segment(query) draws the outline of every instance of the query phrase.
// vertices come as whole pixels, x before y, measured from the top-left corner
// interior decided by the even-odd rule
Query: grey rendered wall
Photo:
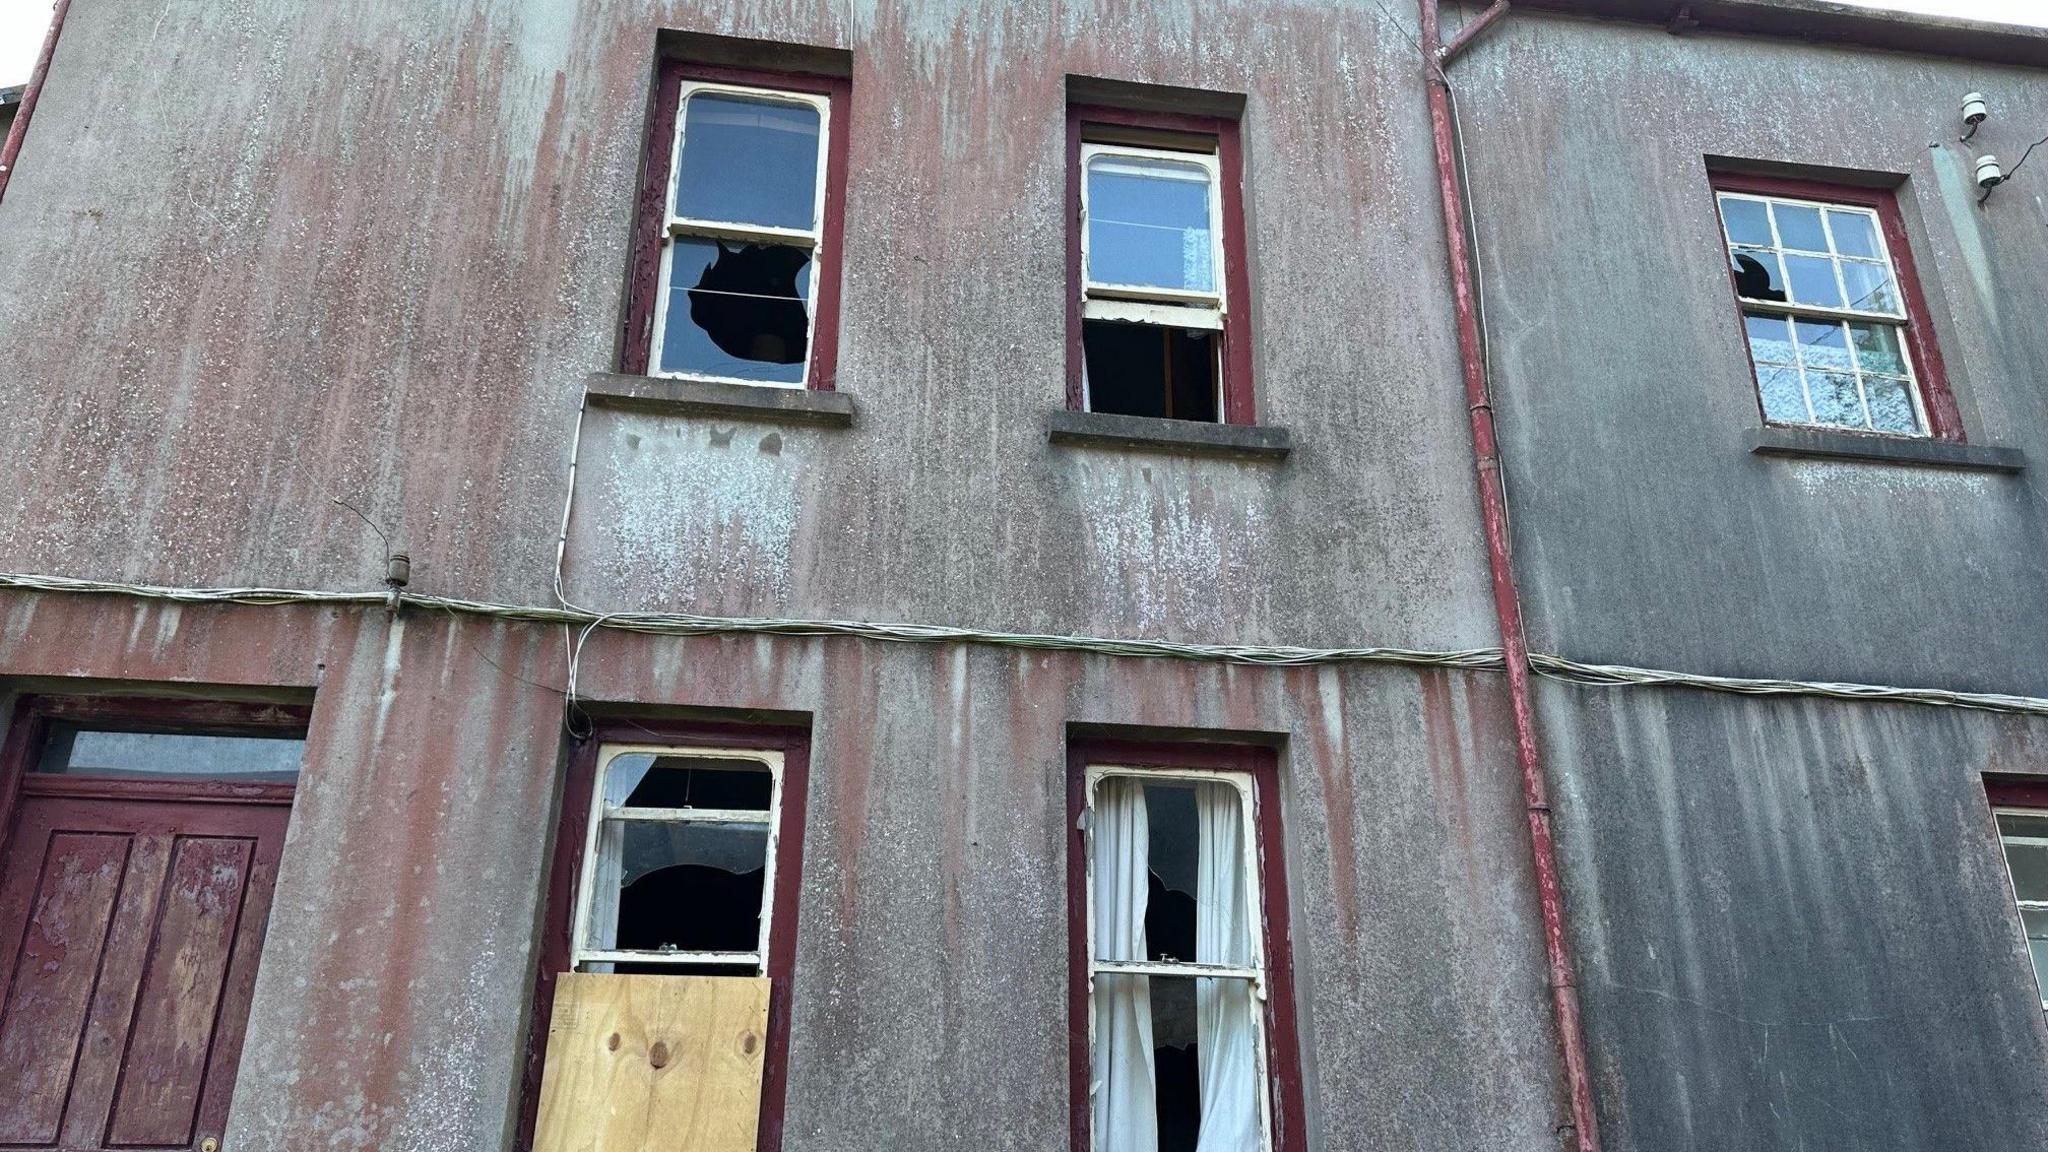
[[[2048,76],[2011,68],[1549,18],[1516,18],[1455,69],[1479,216],[1517,551],[1534,648],[1588,660],[1707,672],[2043,694],[2048,588],[2038,471],[2048,460],[2048,214],[2033,170],[1977,209],[1955,111],[1963,91],[1984,89],[1999,111],[1974,143],[2012,159],[2048,125]],[[1762,702],[1679,691],[1617,693],[1544,685],[1541,696],[1599,1097],[1610,1149],[2038,1147],[2048,1136],[2048,1047],[1985,805],[1982,774],[2048,770],[2043,723],[1917,708]],[[1970,440],[2024,449],[2031,467],[2020,476],[1751,456],[1742,438],[1760,423],[1738,322],[1718,253],[1708,155],[1892,174]]]

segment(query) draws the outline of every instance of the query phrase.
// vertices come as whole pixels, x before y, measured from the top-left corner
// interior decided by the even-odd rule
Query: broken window
[[[686,80],[680,94],[660,282],[654,314],[651,363],[655,374],[795,387],[805,384],[816,314],[817,254],[823,240],[825,140],[829,97]]]
[[[1899,435],[1927,436],[1929,421],[1910,350],[1909,316],[1876,209],[1866,206],[1721,190],[1718,200],[1732,279],[1740,302],[1763,415],[1771,423],[1826,426]]]
[[[773,896],[776,815],[779,810],[782,760],[779,752],[618,745],[601,749],[575,933],[573,962],[579,971],[759,974],[765,970]]]
[[[1261,1006],[1267,994],[1251,778],[1240,772],[1092,767],[1086,773],[1087,952],[1091,1002],[1090,1100],[1093,1149],[1100,1152],[1257,1152],[1268,1147],[1265,1028]]]
[[[1996,815],[2011,882],[2044,1008],[2048,1010],[2048,812],[2000,809]]]
[[[1213,140],[1204,151],[1092,142],[1081,144],[1082,397],[1088,411],[1215,422],[1223,419],[1223,339],[1225,317],[1222,181]]]

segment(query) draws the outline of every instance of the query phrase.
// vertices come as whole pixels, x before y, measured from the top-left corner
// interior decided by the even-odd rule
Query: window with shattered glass
[[[1996,816],[2013,890],[2044,1009],[2048,1009],[2048,811],[2000,810]]]
[[[601,748],[574,931],[574,963],[578,971],[764,975],[773,907],[777,815],[781,804],[782,760],[781,752],[618,745]]]
[[[1763,414],[1770,423],[1819,426],[1910,436],[1929,436],[1929,420],[1907,336],[1908,308],[1877,212],[1864,206],[1723,191],[1717,197],[1732,278],[1740,303]]]
[[[655,375],[792,387],[805,385],[814,325],[818,251],[823,242],[827,97],[687,81],[679,97],[662,264],[649,365]]]
[[[1081,152],[1082,240],[1082,393],[1089,411],[1215,422],[1223,419],[1222,339],[1225,313],[1220,181],[1215,151],[1187,151],[1111,143],[1083,143]]]

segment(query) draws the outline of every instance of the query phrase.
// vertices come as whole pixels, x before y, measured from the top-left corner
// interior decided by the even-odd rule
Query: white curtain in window
[[[1094,1041],[1091,1080],[1093,1131],[1097,1152],[1158,1152],[1154,1051],[1148,978],[1141,975],[1099,974],[1093,979]],[[1096,784],[1091,835],[1093,859],[1094,944],[1099,960],[1146,960],[1145,918],[1148,900],[1149,822],[1142,782],[1130,778],[1106,777]]]
[[[1256,1152],[1259,1146],[1259,1117],[1253,1023],[1254,1000],[1249,980],[1199,977],[1196,981],[1198,1065],[1201,1106],[1200,1136],[1197,1152]],[[1251,965],[1251,927],[1246,888],[1239,792],[1227,785],[1207,784],[1197,789],[1198,847],[1196,909],[1196,960],[1201,964]]]

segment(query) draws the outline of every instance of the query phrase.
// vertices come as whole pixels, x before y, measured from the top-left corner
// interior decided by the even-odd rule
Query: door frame
[[[24,695],[16,705],[0,749],[0,859],[10,846],[22,801],[28,795],[90,799],[292,805],[297,782],[238,783],[214,780],[133,780],[86,776],[38,778],[29,771],[52,722],[73,722],[136,731],[212,735],[304,733],[309,729],[311,705],[273,702],[202,700],[138,696]]]

